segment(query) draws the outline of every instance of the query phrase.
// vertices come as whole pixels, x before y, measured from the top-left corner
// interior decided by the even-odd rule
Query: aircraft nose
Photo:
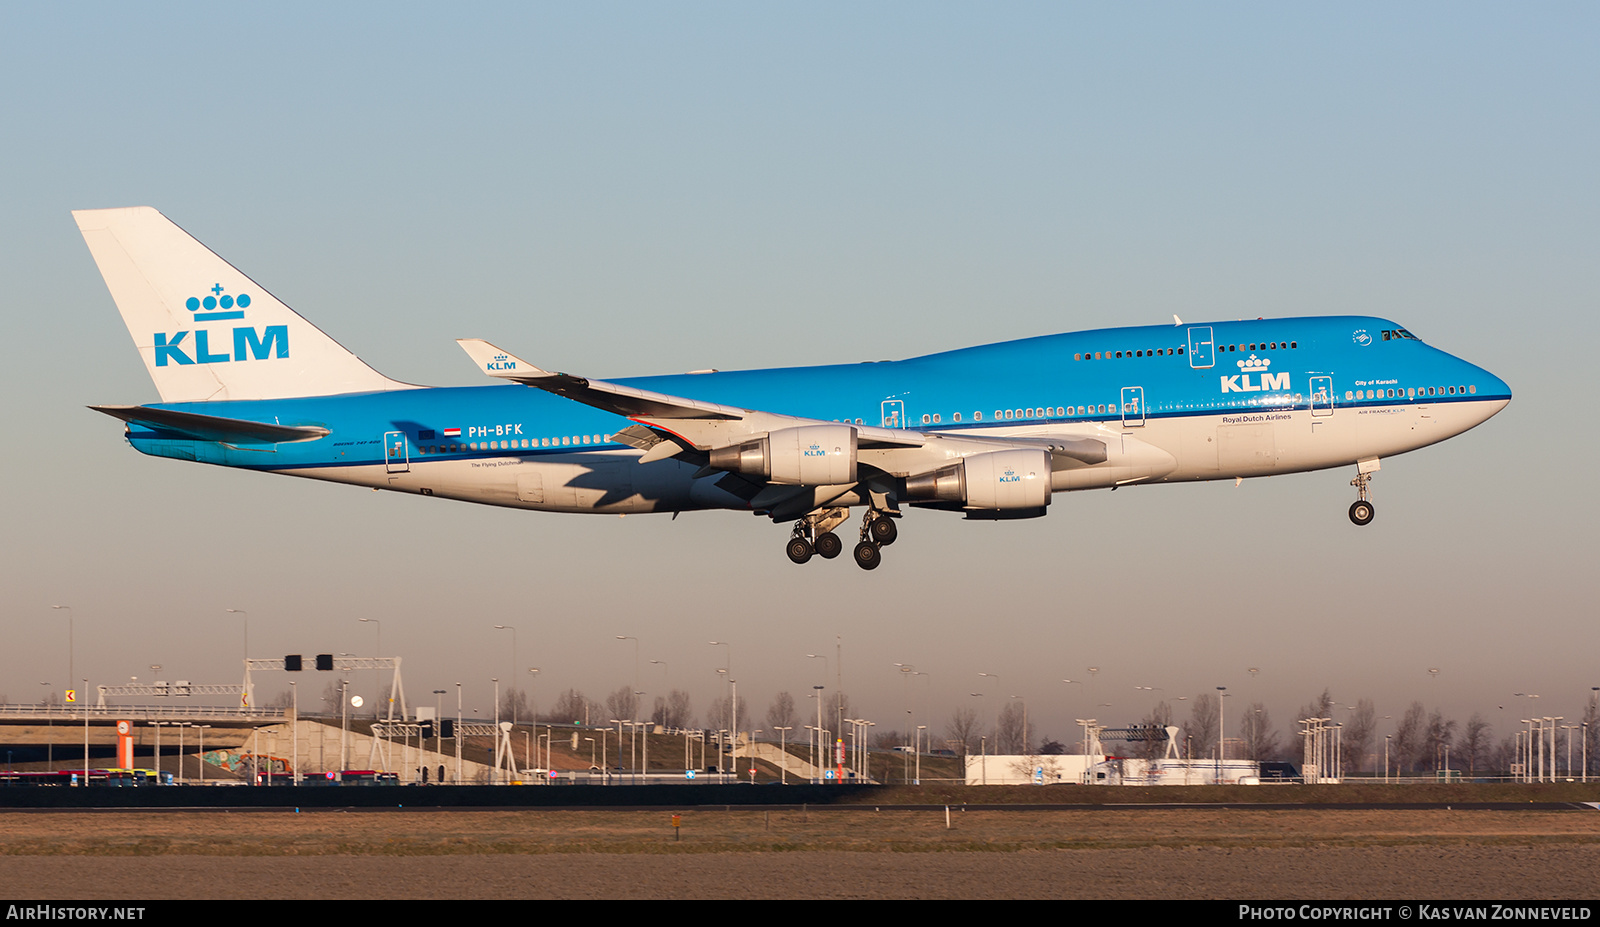
[[[1484,368],[1473,365],[1469,365],[1480,398],[1495,399],[1502,400],[1500,408],[1508,403],[1512,397],[1511,389],[1506,381]]]

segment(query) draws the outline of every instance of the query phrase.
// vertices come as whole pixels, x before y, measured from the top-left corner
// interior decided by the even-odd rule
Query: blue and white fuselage
[[[855,505],[867,509],[855,558],[874,567],[904,505],[949,509],[979,519],[1044,515],[1053,493],[1142,483],[1226,479],[1356,465],[1359,496],[1350,517],[1360,525],[1372,519],[1366,484],[1380,460],[1461,434],[1507,406],[1511,389],[1494,374],[1418,340],[1395,321],[1359,316],[1273,319],[1108,329],[1036,337],[895,361],[830,366],[703,373],[597,381],[541,370],[483,341],[461,342],[485,373],[511,382],[477,387],[424,388],[388,381],[150,209],[85,211],[75,214],[164,399],[160,404],[103,409],[128,422],[128,440],[143,453],[482,503],[558,512],[639,513],[721,508],[753,511],[795,524],[788,553],[797,560],[840,552],[832,531]],[[196,308],[199,293],[242,293],[254,293],[247,311]],[[137,291],[130,268],[153,283],[154,294]]]

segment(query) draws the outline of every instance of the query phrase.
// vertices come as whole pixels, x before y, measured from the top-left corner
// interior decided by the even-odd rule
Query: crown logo
[[[1271,365],[1271,360],[1266,358],[1258,358],[1255,354],[1251,354],[1249,358],[1241,360],[1237,362],[1237,367],[1246,373],[1259,370],[1264,370]]]
[[[211,288],[212,294],[203,298],[191,296],[186,300],[185,305],[190,312],[199,312],[202,308],[209,313],[218,309],[227,310],[236,308],[241,309],[248,308],[251,302],[251,297],[247,294],[242,294],[235,296],[223,293],[223,289],[218,283]]]

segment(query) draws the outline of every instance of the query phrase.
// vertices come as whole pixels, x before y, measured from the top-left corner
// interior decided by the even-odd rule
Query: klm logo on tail
[[[1238,361],[1237,365],[1242,372],[1237,375],[1220,377],[1222,393],[1282,390],[1290,390],[1290,373],[1274,374],[1267,371],[1271,363],[1271,359],[1259,358],[1253,354],[1247,359]],[[1256,382],[1252,382],[1252,375],[1258,375]]]
[[[289,357],[288,325],[270,325],[259,331],[249,326],[233,328],[231,350],[227,344],[219,345],[223,350],[213,354],[209,330],[180,331],[170,335],[160,332],[153,334],[156,366],[206,364]],[[211,294],[202,298],[190,296],[185,304],[195,322],[203,322],[242,319],[251,302],[249,294],[232,295],[224,293],[219,283],[210,288]],[[185,342],[192,333],[194,340]]]

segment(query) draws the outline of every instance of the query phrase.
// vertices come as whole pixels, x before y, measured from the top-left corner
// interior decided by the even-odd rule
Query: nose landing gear
[[[1375,516],[1375,508],[1369,498],[1369,486],[1371,478],[1371,471],[1364,468],[1366,464],[1358,464],[1358,476],[1350,482],[1357,489],[1358,500],[1351,505],[1348,512],[1350,520],[1357,526],[1364,526],[1370,523]]]

